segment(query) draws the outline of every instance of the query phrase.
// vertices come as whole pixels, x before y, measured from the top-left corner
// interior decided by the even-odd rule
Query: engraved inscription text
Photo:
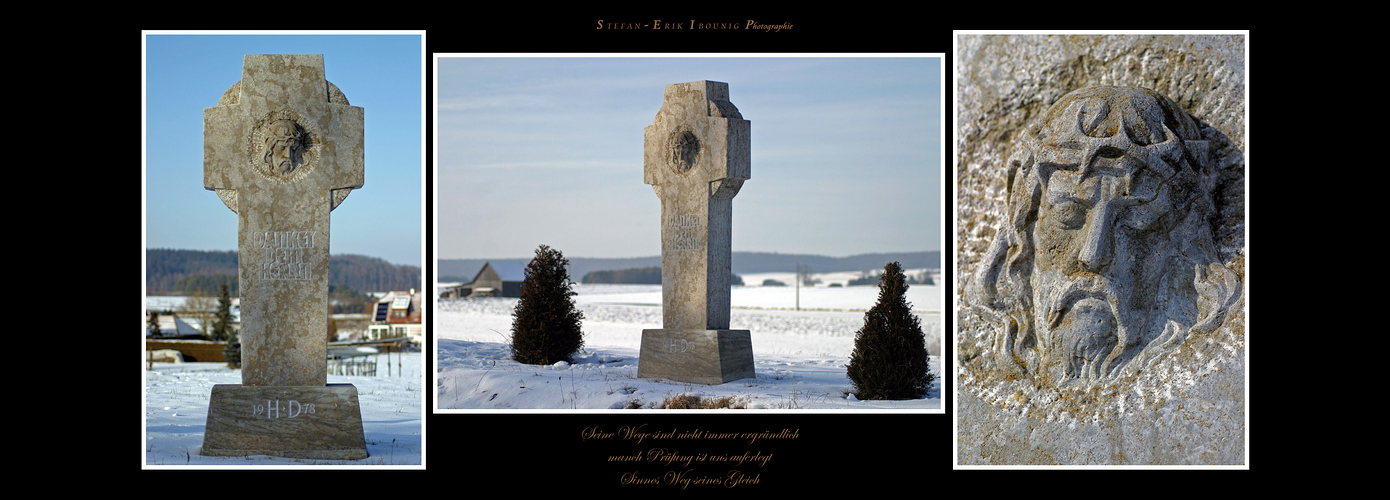
[[[304,251],[314,248],[314,231],[258,231],[252,233],[252,249],[260,253],[260,264],[255,273],[255,278],[269,280],[308,280],[311,276],[309,264],[304,260]]]
[[[265,404],[254,404],[252,410],[253,416],[259,416],[267,418],[295,418],[307,414],[312,414],[316,412],[314,403],[301,403],[295,400],[287,400],[283,403],[277,399],[272,400],[266,400]]]
[[[690,343],[683,339],[668,339],[667,351],[671,353],[682,353],[688,351],[692,347]]]
[[[702,224],[701,217],[697,214],[672,215],[668,221],[671,241],[670,248],[674,250],[692,250],[700,248],[702,244],[697,237]]]

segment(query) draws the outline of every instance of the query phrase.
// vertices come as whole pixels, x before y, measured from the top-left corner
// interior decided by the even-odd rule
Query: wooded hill
[[[731,271],[736,274],[775,272],[794,272],[797,265],[809,266],[812,272],[826,272],[882,270],[887,263],[896,261],[905,269],[930,268],[942,268],[940,251],[877,253],[841,257],[753,252],[733,252],[731,259]],[[572,279],[582,277],[593,271],[609,271],[656,267],[661,265],[660,256],[631,258],[570,258],[569,275]],[[530,262],[530,257],[495,259],[440,259],[438,269],[440,282],[470,282],[485,262]]]
[[[636,284],[662,284],[662,269],[658,267],[645,267],[626,269],[591,271],[582,276],[581,283],[613,283]]]
[[[237,251],[210,251],[163,249],[146,249],[146,293],[150,295],[179,294],[201,291],[216,296],[220,284],[227,283],[232,294],[236,296]],[[396,265],[379,258],[349,254],[329,256],[330,285],[343,286],[359,292],[382,292],[396,290],[423,289],[421,267],[406,265]]]
[[[592,271],[585,274],[580,281],[581,283],[632,284],[662,284],[662,267],[645,267],[640,268]],[[730,285],[744,285],[741,277],[735,274],[731,274]]]

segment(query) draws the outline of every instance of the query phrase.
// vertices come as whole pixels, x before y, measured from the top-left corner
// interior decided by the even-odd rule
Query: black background
[[[861,493],[931,497],[951,489],[952,480],[944,474],[955,466],[951,377],[941,380],[942,414],[814,412],[775,413],[735,410],[688,412],[434,413],[433,391],[426,391],[424,470],[392,469],[381,475],[339,470],[319,471],[311,482],[266,483],[250,479],[225,484],[179,471],[178,484],[202,483],[201,491],[224,489],[238,495],[278,494],[375,496],[381,488],[391,488],[391,496],[427,497],[518,496],[522,498],[612,492],[654,496],[682,492],[668,485],[622,486],[619,479],[629,471],[648,478],[679,468],[655,463],[607,462],[607,457],[645,451],[657,442],[645,441],[639,445],[623,439],[583,440],[584,429],[594,427],[613,433],[623,426],[644,426],[643,431],[798,432],[795,440],[761,440],[757,443],[666,441],[659,444],[685,454],[757,452],[774,455],[764,468],[749,463],[736,468],[759,479],[759,483],[731,489],[695,485],[683,493],[724,495],[748,492],[755,495]],[[992,17],[999,5],[957,5],[949,16],[940,8],[861,11],[794,8],[754,11],[729,4],[690,11],[659,12],[598,7],[558,10],[539,6],[508,7],[512,12],[487,11],[470,4],[458,4],[421,20],[373,27],[361,12],[352,24],[337,29],[426,30],[427,105],[433,102],[433,53],[569,53],[888,53],[939,53],[944,55],[945,120],[942,144],[952,145],[952,29],[1041,29],[1045,16],[1016,16],[1003,23]],[[691,18],[703,23],[792,24],[792,28],[774,32],[751,30],[711,30],[597,29],[598,22],[651,24],[654,20],[688,23]],[[954,316],[947,308],[942,363],[949,376]],[[953,182],[947,181],[940,213],[925,216],[950,217]],[[941,248],[946,257],[942,287],[954,287],[950,248]],[[975,488],[1007,494],[1017,490],[1009,484],[974,483]],[[431,264],[437,256],[426,254],[424,282],[433,283]],[[426,165],[426,193],[433,193],[432,163]],[[943,171],[951,177],[953,153],[948,146]],[[699,475],[719,475],[712,467],[693,465]],[[88,461],[76,450],[62,461]],[[434,373],[433,357],[426,353],[427,373]],[[111,449],[123,449],[126,439],[116,439]],[[426,148],[434,149],[431,123]],[[1087,27],[1053,25],[1053,31]],[[426,227],[433,227],[433,214],[426,212]],[[947,241],[954,235],[953,225],[946,225]],[[1193,26],[1209,29],[1233,29],[1229,26]],[[186,26],[155,26],[159,29],[182,29]],[[193,494],[191,484],[177,494]]]

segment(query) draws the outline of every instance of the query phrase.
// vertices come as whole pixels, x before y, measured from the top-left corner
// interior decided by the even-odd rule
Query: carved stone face
[[[670,159],[672,164],[678,172],[684,173],[690,170],[697,161],[700,150],[699,140],[690,130],[674,132],[669,141],[668,147],[670,154]]]
[[[269,125],[263,160],[271,166],[271,171],[280,174],[286,174],[291,172],[302,162],[303,142],[303,133],[295,123],[289,120],[279,120]]]
[[[1035,324],[1055,366],[1064,376],[1102,377],[1127,358],[1125,353],[1152,335],[1148,311],[1155,309],[1157,299],[1141,281],[1162,279],[1163,261],[1173,253],[1171,234],[1174,208],[1173,195],[1191,169],[1183,160],[1181,141],[1162,121],[1157,100],[1138,89],[1091,88],[1068,96],[1054,106],[1050,121],[1034,146],[1035,168],[1041,187],[1033,245],[1036,250],[1033,283]]]
[[[1017,295],[998,302],[1023,309],[1008,314],[1028,323],[1017,337],[1004,342],[1012,359],[1050,380],[1099,379],[1116,374],[1153,340],[1172,333],[1171,324],[1192,326],[1196,315],[1193,268],[1208,256],[1187,249],[1210,249],[1210,235],[1201,224],[1211,205],[1196,202],[1200,171],[1184,140],[1197,140],[1196,124],[1172,102],[1153,92],[1142,88],[1090,87],[1064,96],[1040,118],[1038,125],[1025,134],[1023,153],[1012,162],[1016,172],[1010,194],[1011,232],[992,248],[982,275],[984,304],[995,302],[995,291],[1006,289]]]

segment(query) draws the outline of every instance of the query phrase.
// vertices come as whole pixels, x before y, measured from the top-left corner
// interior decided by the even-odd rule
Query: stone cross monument
[[[707,81],[666,85],[663,105],[652,125],[645,127],[644,158],[644,182],[652,185],[662,204],[663,328],[643,330],[638,376],[704,384],[717,384],[755,376],[749,330],[729,330],[730,306],[732,200],[750,174],[750,125],[728,99],[728,83]]]
[[[202,452],[206,455],[268,455],[329,459],[358,459],[367,457],[357,394],[354,385],[326,383],[330,213],[352,190],[364,186],[363,108],[351,106],[341,91],[325,79],[323,55],[245,55],[242,78],[223,94],[216,107],[204,109],[204,188],[214,191],[238,217],[239,281],[241,300],[242,384],[218,384],[213,389]]]

